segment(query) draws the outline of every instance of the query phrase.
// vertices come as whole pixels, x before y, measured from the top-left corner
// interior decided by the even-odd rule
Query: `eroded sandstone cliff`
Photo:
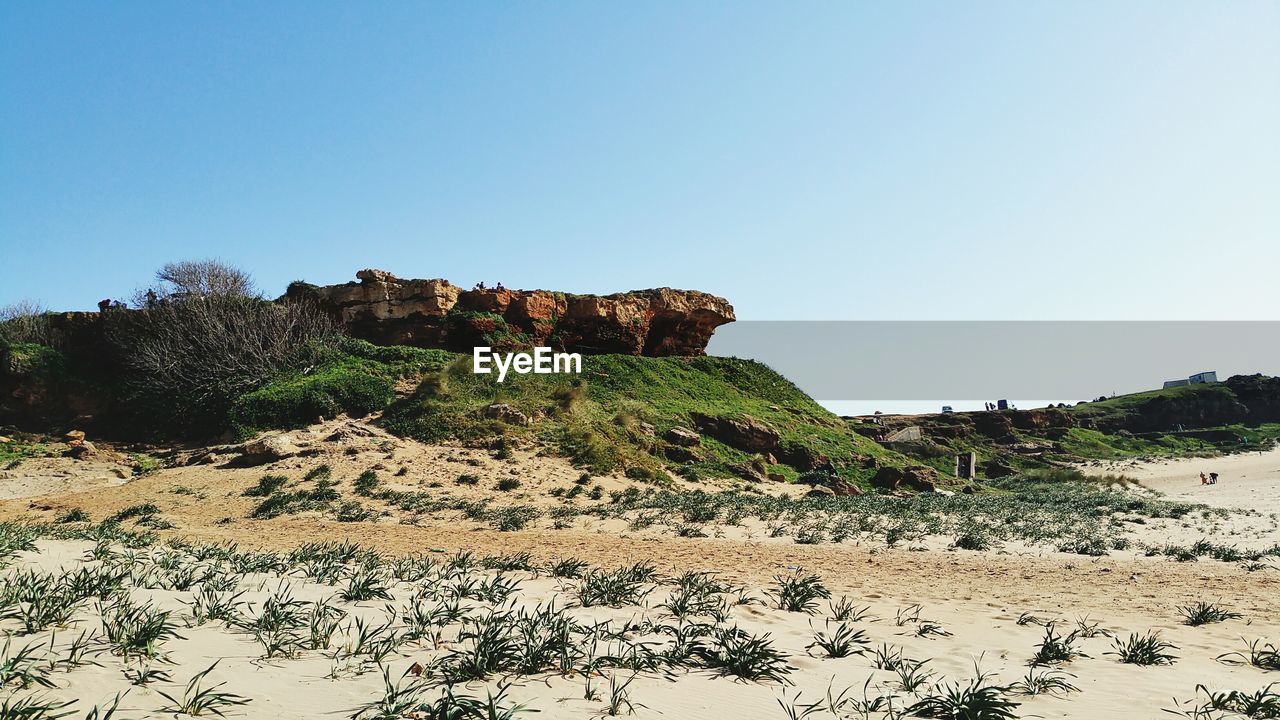
[[[702,292],[661,288],[606,295],[577,295],[541,290],[480,289],[464,290],[443,279],[401,279],[386,271],[367,269],[357,273],[358,282],[328,286],[292,285],[287,297],[310,296],[335,315],[352,336],[380,344],[443,348],[465,352],[478,345],[503,346],[538,345],[591,354],[614,353],[655,356],[702,355],[715,328],[735,320],[732,306],[722,298]]]

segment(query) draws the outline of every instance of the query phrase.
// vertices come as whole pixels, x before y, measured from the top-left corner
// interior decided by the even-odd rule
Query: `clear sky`
[[[1280,295],[1280,4],[1269,0],[990,2],[296,2],[0,3],[0,304],[31,297],[58,309],[91,308],[102,296],[124,297],[165,260],[216,256],[250,269],[270,295],[294,279],[334,284],[371,265],[407,275],[596,293],[665,285],[722,293],[749,319],[1277,318]]]

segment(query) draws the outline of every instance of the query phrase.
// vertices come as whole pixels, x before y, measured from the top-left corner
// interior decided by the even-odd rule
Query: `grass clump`
[[[837,622],[827,621],[823,630],[817,631],[813,642],[807,646],[805,650],[820,649],[827,658],[841,658],[856,654],[864,654],[870,642],[864,630],[856,630],[845,622]]]
[[[812,615],[818,608],[818,600],[831,598],[831,594],[817,575],[804,575],[799,570],[790,576],[775,576],[776,587],[770,594],[780,609],[792,612],[801,612]]]
[[[360,474],[353,483],[353,490],[358,495],[369,497],[373,495],[380,482],[376,472],[371,469],[367,469]]]
[[[304,476],[304,481],[309,481],[330,480],[332,473],[331,467],[327,464],[321,464],[308,471]]]
[[[1225,654],[1218,657],[1218,661],[1228,664],[1249,665],[1267,671],[1280,671],[1280,652],[1274,644],[1264,642],[1261,638],[1246,642],[1246,650],[1241,652],[1234,652]]]
[[[986,674],[979,672],[977,676],[966,685],[958,683],[947,683],[935,687],[932,693],[926,695],[906,709],[909,715],[928,718],[963,718],[967,720],[1013,720],[1017,717],[1013,711],[1020,705],[1008,697],[1010,688],[989,683]]]
[[[1034,666],[1051,665],[1070,662],[1083,655],[1074,645],[1078,635],[1074,631],[1063,636],[1057,632],[1054,623],[1046,623],[1045,628],[1045,635],[1029,663]]]
[[[196,717],[212,714],[221,717],[225,715],[224,711],[233,707],[247,704],[250,699],[231,693],[218,690],[228,683],[223,682],[207,687],[202,686],[208,674],[212,672],[219,662],[215,661],[212,665],[192,677],[180,698],[158,690],[157,693],[169,701],[170,705],[164,711]]]
[[[288,481],[287,476],[267,474],[261,477],[257,484],[245,490],[242,494],[248,497],[267,497],[273,494],[284,486]]]
[[[143,518],[157,514],[161,511],[154,503],[145,503],[127,507],[117,512],[108,518],[108,522],[119,523],[129,519],[138,518]]]
[[[1199,626],[1234,619],[1238,619],[1242,617],[1240,613],[1227,610],[1214,604],[1200,601],[1194,604],[1179,607],[1178,612],[1182,616],[1184,624],[1190,626]]]
[[[753,681],[786,682],[786,676],[794,670],[785,656],[774,647],[768,633],[758,636],[750,634],[736,626],[729,628],[717,628],[710,638],[697,640],[692,652],[708,667],[725,674]]]
[[[332,481],[319,480],[313,489],[300,489],[287,492],[275,492],[260,503],[250,513],[250,517],[258,519],[268,519],[290,514],[308,511],[317,511],[327,509],[339,496]]]
[[[58,518],[56,522],[60,524],[64,524],[82,522],[90,522],[92,518],[82,509],[77,507],[69,510]]]
[[[1107,654],[1115,654],[1122,663],[1144,666],[1161,665],[1173,665],[1178,657],[1168,652],[1178,648],[1174,645],[1161,639],[1157,632],[1149,632],[1143,635],[1133,633],[1126,639],[1115,638],[1113,642],[1113,650]]]

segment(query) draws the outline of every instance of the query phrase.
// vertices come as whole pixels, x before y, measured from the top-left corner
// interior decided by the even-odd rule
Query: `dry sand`
[[[1191,501],[1217,507],[1252,510],[1265,514],[1280,511],[1280,447],[1266,452],[1251,452],[1218,457],[1149,461],[1115,461],[1085,468],[1086,473],[1097,474],[1116,473],[1130,477],[1171,499]],[[1220,480],[1214,485],[1202,485],[1199,476],[1217,471]]]
[[[578,518],[567,530],[543,524],[521,532],[499,532],[454,518],[418,518],[415,526],[388,518],[378,523],[340,523],[314,515],[246,521],[253,500],[239,494],[266,470],[198,465],[167,470],[120,485],[96,483],[69,493],[63,481],[40,488],[38,479],[16,479],[25,498],[0,502],[0,519],[50,519],[72,507],[86,508],[95,519],[138,502],[155,502],[179,529],[162,534],[284,550],[315,539],[351,540],[390,553],[474,550],[480,555],[528,551],[541,560],[574,555],[603,568],[647,560],[663,571],[710,570],[748,586],[761,598],[775,575],[800,567],[819,575],[837,596],[845,593],[877,619],[855,623],[877,645],[889,643],[936,672],[938,681],[968,681],[976,661],[1001,684],[1021,679],[1044,629],[1015,622],[1023,611],[1070,626],[1084,615],[1119,635],[1156,630],[1179,648],[1172,666],[1139,667],[1118,663],[1105,636],[1078,641],[1086,656],[1064,667],[1081,691],[1058,697],[1018,697],[1020,718],[1160,718],[1203,683],[1213,690],[1257,690],[1280,677],[1253,668],[1223,664],[1214,658],[1244,648],[1243,638],[1280,642],[1280,570],[1249,572],[1229,562],[1178,563],[1130,552],[1095,559],[1056,552],[1051,548],[1017,548],[987,552],[949,551],[928,542],[915,551],[862,542],[816,545],[727,533],[723,537],[679,538],[657,533],[631,532],[611,522]],[[733,609],[732,621],[753,632],[768,632],[796,669],[790,686],[743,682],[701,671],[680,671],[673,677],[641,673],[630,687],[636,718],[784,718],[778,698],[819,701],[831,686],[860,696],[868,679],[872,695],[893,692],[910,701],[895,685],[895,674],[873,669],[867,656],[821,660],[805,651],[828,613],[825,603],[814,617],[754,604]],[[169,642],[171,681],[153,687],[179,693],[189,676],[220,659],[211,677],[253,702],[229,711],[230,718],[343,718],[382,695],[382,678],[376,670],[357,674],[348,666],[333,680],[334,659],[315,651],[291,660],[260,661],[261,646],[250,636],[215,623],[182,631],[186,639]],[[355,441],[363,449],[324,454],[337,476],[347,476],[378,461],[391,470],[410,468],[394,481],[407,488],[435,488],[492,495],[495,481],[519,472],[521,502],[539,502],[548,487],[571,484],[579,472],[559,459],[526,452],[506,462],[479,451],[398,441],[390,448],[380,439]],[[1216,527],[1260,543],[1280,541],[1270,517],[1280,510],[1280,452],[1263,455],[1092,469],[1124,472],[1169,497],[1257,511],[1236,525]],[[549,718],[599,718],[605,705],[584,698],[585,679],[546,674],[516,679],[508,694]],[[103,654],[100,664],[54,675],[57,697],[80,699],[79,712],[127,688],[119,658]],[[14,565],[50,568],[80,563],[88,542],[41,540],[38,553],[21,553]],[[1200,599],[1241,611],[1243,618],[1199,627],[1181,625],[1177,607]],[[657,589],[642,607],[573,609],[582,620],[659,618],[667,589]],[[524,579],[518,602],[529,606],[556,597],[571,603],[573,586],[517,572]],[[165,702],[154,689],[133,687],[122,704],[124,718],[159,716]],[[918,603],[921,618],[939,623],[951,636],[918,637],[918,623],[894,624],[897,612]],[[135,596],[181,614],[190,592],[134,589]],[[406,645],[386,663],[393,677],[438,651]],[[1172,522],[1161,530],[1186,544],[1205,536],[1204,525]],[[245,599],[259,604],[281,581],[251,575]],[[302,599],[329,597],[336,589],[293,578],[288,581]],[[92,608],[69,631],[58,631],[58,646],[99,623]],[[384,617],[383,602],[343,604],[349,611],[372,618]],[[481,476],[478,489],[456,488],[451,482],[462,471]],[[1200,467],[1220,472],[1220,485],[1205,489],[1197,484]],[[297,473],[318,459],[285,461],[268,469]],[[14,640],[16,646],[50,637],[45,633]],[[626,486],[624,478],[601,479],[610,489]],[[398,602],[412,593],[409,585],[395,588]],[[59,470],[36,464],[38,478]],[[483,684],[471,684],[468,692],[484,696]]]

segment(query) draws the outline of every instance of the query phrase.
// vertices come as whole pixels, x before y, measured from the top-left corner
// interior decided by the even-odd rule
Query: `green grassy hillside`
[[[1224,382],[1186,386],[1135,393],[1069,407],[1028,410],[941,414],[894,419],[895,427],[918,424],[926,434],[924,440],[894,444],[892,448],[916,461],[946,470],[956,452],[976,452],[981,475],[992,477],[1079,460],[1209,455],[1270,447],[1280,435],[1280,380],[1261,376],[1235,376]],[[854,428],[866,428],[855,421]]]
[[[691,479],[707,476],[751,478],[772,474],[795,480],[804,468],[738,449],[704,434],[698,447],[683,449],[663,438],[675,427],[694,428],[693,414],[738,420],[749,418],[777,432],[783,455],[825,459],[834,473],[863,486],[876,464],[904,463],[904,458],[847,429],[845,424],[771,369],[754,361],[717,357],[659,358],[614,355],[584,356],[581,375],[509,375],[499,384],[495,375],[472,374],[470,357],[442,351],[379,347],[353,340],[309,373],[285,376],[241,398],[232,406],[232,420],[242,435],[262,429],[300,425],[341,411],[359,415],[385,408],[384,425],[397,434],[429,442],[452,440],[492,443],[499,451],[512,442],[539,441],[595,472],[622,471],[638,479],[661,479],[663,467]],[[396,399],[392,389],[396,380],[411,378],[411,391]],[[505,418],[494,417],[493,405],[506,405]]]

